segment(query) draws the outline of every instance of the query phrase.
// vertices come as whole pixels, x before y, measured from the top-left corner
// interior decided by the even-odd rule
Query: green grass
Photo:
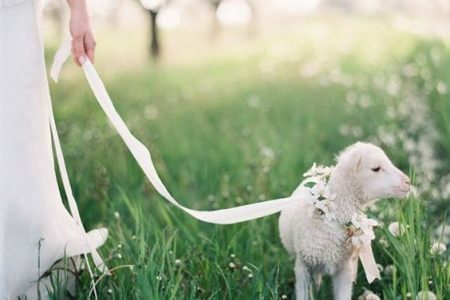
[[[205,210],[221,208],[289,195],[301,180],[301,175],[314,162],[332,165],[335,154],[358,139],[369,139],[375,135],[379,126],[389,124],[395,128],[402,125],[386,116],[386,106],[402,101],[401,96],[386,98],[386,92],[373,84],[378,75],[400,74],[407,63],[416,64],[415,58],[437,48],[444,57],[439,65],[429,65],[434,82],[438,79],[450,85],[449,45],[439,41],[427,40],[394,30],[380,21],[344,20],[337,19],[324,24],[323,20],[311,20],[303,27],[278,36],[255,38],[230,52],[209,51],[213,54],[193,54],[189,60],[170,62],[168,58],[158,66],[150,65],[143,59],[133,57],[131,66],[113,67],[120,58],[100,47],[97,65],[117,108],[133,131],[151,150],[158,170],[173,195],[188,207]],[[280,299],[282,295],[294,298],[294,280],[293,265],[278,238],[277,215],[237,225],[219,226],[202,223],[181,212],[157,195],[96,104],[79,70],[72,67],[65,71],[60,84],[52,87],[57,122],[73,187],[86,227],[107,226],[111,236],[101,252],[114,274],[100,280],[97,287],[100,299]],[[372,213],[387,225],[376,230],[377,239],[373,244],[377,262],[385,266],[393,264],[397,271],[368,286],[361,268],[354,289],[355,298],[367,288],[386,299],[406,299],[406,294],[430,289],[441,299],[450,298],[450,269],[447,256],[431,256],[429,251],[435,226],[444,218],[444,210],[432,211],[426,201],[419,199],[383,200]],[[428,103],[440,134],[437,156],[444,162],[450,162],[450,96],[429,92]],[[349,90],[366,95],[372,100],[369,107],[354,109],[346,101]],[[385,147],[394,162],[407,172],[414,169],[403,152],[395,147]],[[397,220],[409,226],[405,234],[395,239],[386,228],[389,222]],[[341,134],[340,129],[344,124],[358,125],[362,132],[356,136]],[[327,279],[322,289],[316,293],[317,299],[331,299],[331,282]],[[90,288],[88,275],[84,273],[78,293],[80,299],[85,298]],[[413,79],[401,78],[419,90],[424,89],[424,81],[419,77]],[[143,47],[143,42],[133,36],[131,44],[121,43],[127,49]],[[125,41],[127,35],[104,36],[106,46],[116,39]],[[315,72],[312,76],[300,76],[311,69]],[[352,78],[351,86],[345,83],[345,76]],[[439,202],[448,207],[448,202],[442,198]],[[387,245],[380,244],[379,240],[387,240]]]

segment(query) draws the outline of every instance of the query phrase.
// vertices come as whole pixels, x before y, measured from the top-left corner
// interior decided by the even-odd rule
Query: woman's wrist
[[[67,0],[71,12],[70,21],[70,32],[72,36],[72,52],[75,63],[82,65],[87,56],[93,63],[94,57],[95,45],[95,41],[90,27],[86,4],[85,0]]]
[[[86,2],[83,0],[67,0],[70,10],[70,17],[73,18],[85,19],[85,22],[89,22],[88,14],[87,11]]]

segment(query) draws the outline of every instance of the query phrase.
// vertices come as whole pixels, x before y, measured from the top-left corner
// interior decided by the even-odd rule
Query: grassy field
[[[200,44],[190,57],[177,60],[166,56],[159,65],[152,65],[143,58],[145,43],[138,34],[99,35],[98,70],[103,77],[117,108],[133,132],[151,149],[158,169],[172,194],[186,206],[205,210],[221,208],[289,195],[299,183],[303,174],[313,163],[332,164],[336,153],[357,140],[370,140],[383,146],[396,164],[414,176],[422,193],[420,197],[403,200],[381,200],[369,213],[386,225],[376,230],[377,238],[373,244],[377,262],[383,266],[382,279],[369,286],[360,267],[354,290],[355,299],[368,288],[384,299],[408,299],[408,295],[430,290],[441,299],[450,299],[450,275],[449,252],[439,255],[430,255],[431,244],[446,237],[436,235],[437,226],[445,221],[447,202],[443,180],[450,167],[450,53],[449,43],[399,32],[383,22],[336,18],[330,21],[310,20],[301,27],[277,35],[257,36],[245,41],[235,40],[222,47]],[[278,239],[277,215],[233,226],[217,226],[199,222],[170,205],[155,193],[94,100],[78,69],[68,66],[59,85],[51,85],[59,130],[73,187],[86,227],[107,226],[111,236],[101,252],[114,274],[100,279],[97,288],[100,299],[275,299],[294,298],[294,266]],[[386,228],[393,220],[405,225],[405,234],[395,238]],[[78,287],[79,299],[85,298],[90,288],[88,274],[83,274]],[[315,293],[317,299],[331,299],[331,282],[326,278],[323,288]],[[131,61],[127,64],[121,52],[124,48]],[[174,33],[165,33],[167,39],[176,38]]]

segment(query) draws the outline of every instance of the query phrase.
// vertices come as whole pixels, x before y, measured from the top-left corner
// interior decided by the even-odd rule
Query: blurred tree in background
[[[148,20],[149,54],[154,60],[158,60],[162,53],[161,32],[165,30],[207,28],[206,33],[210,35],[210,41],[215,42],[219,34],[226,28],[241,29],[242,32],[253,34],[256,28],[256,15],[263,28],[267,29],[274,26],[282,30],[284,25],[304,20],[307,16],[337,12],[349,14],[373,16],[378,15],[383,15],[397,18],[401,23],[405,17],[411,20],[417,17],[426,17],[434,22],[433,27],[441,20],[448,22],[450,14],[450,0],[392,0],[388,1],[364,0],[231,0],[88,0],[89,9],[95,22],[116,28],[125,27],[138,27]],[[44,0],[44,12],[54,23],[56,29],[60,35],[67,27],[67,20],[68,16],[66,4],[60,0]],[[409,24],[402,24],[410,30],[423,29],[423,24],[413,26]],[[239,29],[232,32],[238,33]]]
[[[140,0],[141,4],[146,11],[147,9],[150,20],[150,52],[149,50],[151,56],[154,60],[158,60],[160,53],[161,49],[160,40],[160,35],[157,21],[158,15],[162,8],[170,1],[162,0]]]

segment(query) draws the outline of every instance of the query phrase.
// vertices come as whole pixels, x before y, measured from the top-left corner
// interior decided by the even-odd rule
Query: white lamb
[[[378,198],[399,197],[405,197],[410,188],[410,181],[408,177],[393,165],[384,152],[377,146],[367,143],[359,142],[345,149],[337,158],[337,163],[329,177],[328,186],[330,193],[334,195],[334,219],[330,222],[326,222],[320,214],[315,213],[311,203],[307,201],[300,201],[292,207],[281,212],[279,220],[280,237],[285,248],[295,259],[296,291],[297,300],[310,299],[310,281],[313,276],[316,284],[320,286],[322,272],[332,276],[334,296],[335,300],[350,300],[352,293],[352,285],[356,277],[358,262],[358,254],[349,240],[349,235],[344,224],[350,222],[354,213],[361,212],[367,204]],[[293,194],[297,195],[303,192],[301,184]]]

